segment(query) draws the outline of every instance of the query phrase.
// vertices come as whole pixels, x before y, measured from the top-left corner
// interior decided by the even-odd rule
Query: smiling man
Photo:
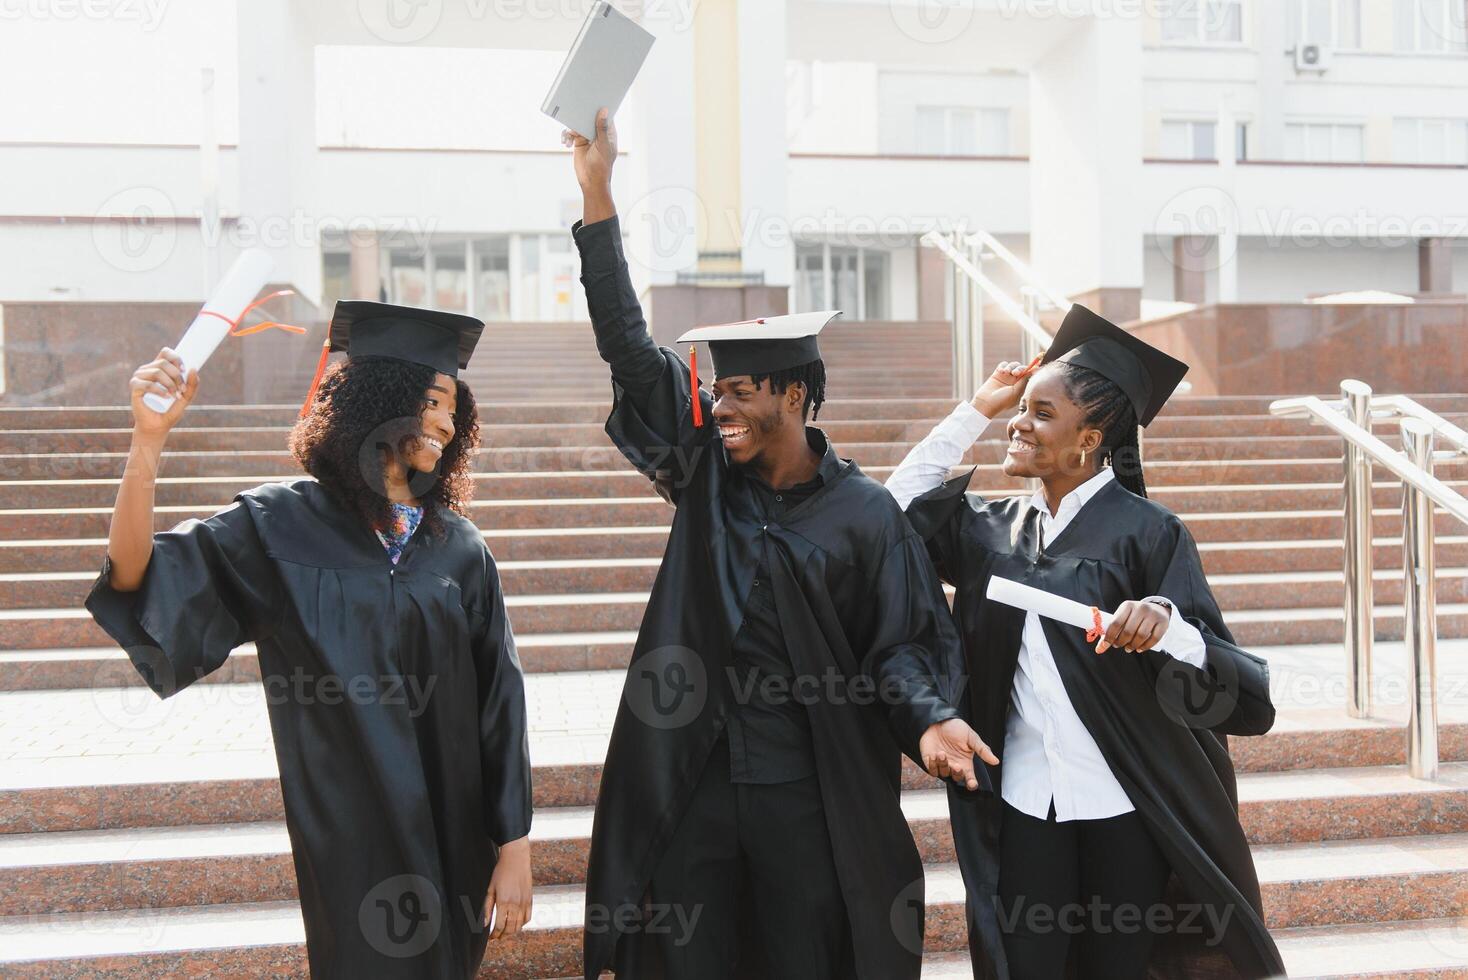
[[[588,879],[584,971],[588,979],[612,965],[622,977],[916,980],[920,972],[923,913],[921,861],[900,806],[900,752],[977,790],[987,781],[974,753],[995,761],[950,703],[960,688],[956,634],[924,548],[885,489],[835,453],[824,432],[810,425],[824,401],[825,375],[817,335],[836,313],[803,314],[694,330],[679,342],[709,341],[716,380],[705,392],[677,353],[652,342],[628,274],[609,186],[616,141],[602,118],[594,141],[567,133],[584,199],[584,219],[573,229],[599,352],[612,369],[614,405],[605,429],[621,450],[677,507],[669,540],[637,640],[607,755],[594,825]]]

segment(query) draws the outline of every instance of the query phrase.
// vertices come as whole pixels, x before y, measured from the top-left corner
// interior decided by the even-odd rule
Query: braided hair
[[[1118,482],[1138,496],[1147,497],[1143,472],[1139,425],[1135,410],[1130,400],[1118,385],[1091,369],[1063,361],[1057,363],[1067,395],[1084,411],[1084,425],[1102,430],[1102,442],[1098,452],[1101,463],[1109,463]]]
[[[758,388],[767,378],[771,384],[771,390],[777,394],[784,394],[792,384],[802,384],[805,388],[805,396],[802,408],[803,417],[816,418],[825,399],[826,374],[823,360],[818,359],[805,364],[764,374],[751,375],[752,383]]]

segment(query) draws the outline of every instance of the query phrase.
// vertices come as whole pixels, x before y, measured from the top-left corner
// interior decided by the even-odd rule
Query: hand
[[[156,437],[166,436],[179,420],[197,393],[199,381],[198,370],[190,371],[185,382],[183,361],[171,348],[163,347],[156,359],[139,367],[129,381],[135,434]],[[144,403],[143,398],[148,393],[174,397],[175,401],[165,413],[156,412]]]
[[[532,882],[529,837],[510,842],[502,847],[491,880],[485,903],[484,926],[495,923],[489,939],[494,940],[516,934],[530,921],[532,912]]]
[[[1156,602],[1128,600],[1118,607],[1110,624],[1096,646],[1095,652],[1101,654],[1111,647],[1120,647],[1129,652],[1142,652],[1152,649],[1163,637],[1170,622],[1171,613]]]
[[[948,778],[972,791],[979,788],[973,757],[977,754],[983,761],[996,766],[1000,761],[965,721],[955,718],[929,727],[920,740],[920,753],[925,769],[936,778]]]
[[[1034,368],[1019,362],[1009,361],[1000,363],[974,396],[971,403],[975,409],[989,419],[995,419],[1015,408],[1020,401]]]
[[[601,107],[596,115],[594,139],[589,139],[569,129],[563,130],[561,139],[564,146],[572,147],[575,173],[583,192],[602,192],[610,187],[612,169],[617,155],[617,139],[615,126],[609,118],[607,109]]]

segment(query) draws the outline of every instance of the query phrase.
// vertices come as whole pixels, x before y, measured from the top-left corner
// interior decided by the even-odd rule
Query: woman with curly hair
[[[489,939],[517,932],[531,917],[530,772],[523,679],[493,557],[464,510],[472,496],[470,461],[479,434],[475,401],[457,372],[466,365],[484,325],[470,317],[362,302],[338,303],[323,352],[346,351],[349,358],[319,374],[289,442],[296,458],[313,478],[267,484],[242,492],[221,512],[154,535],[154,477],[169,433],[195,398],[200,380],[168,347],[131,377],[132,443],[111,524],[107,559],[85,605],[160,697],[169,697],[221,666],[239,644],[255,642],[272,729],[313,978],[467,978],[476,975]],[[164,414],[144,405],[149,392],[176,399]]]

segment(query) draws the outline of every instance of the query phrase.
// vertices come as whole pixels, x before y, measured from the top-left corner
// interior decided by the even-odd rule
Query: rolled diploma
[[[986,592],[987,598],[1089,631],[1094,628],[1094,618],[1090,607],[1070,599],[998,576],[991,576]],[[1114,615],[1103,611],[1101,615],[1102,629],[1108,628]]]
[[[201,367],[231,330],[230,322],[208,313],[217,313],[232,322],[238,319],[246,307],[256,298],[273,274],[274,264],[268,252],[261,248],[250,248],[241,253],[223,277],[175,348],[185,367],[184,379],[187,383],[189,373]],[[161,414],[167,411],[176,400],[172,397],[149,392],[142,400],[148,407]]]

